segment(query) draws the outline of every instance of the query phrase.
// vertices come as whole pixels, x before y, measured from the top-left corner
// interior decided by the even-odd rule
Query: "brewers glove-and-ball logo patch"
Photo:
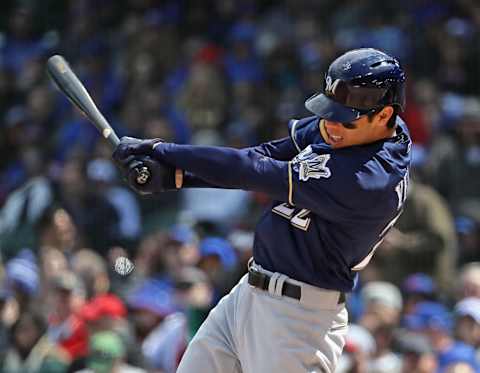
[[[313,152],[311,145],[309,145],[292,160],[292,166],[295,171],[299,173],[299,179],[302,181],[306,181],[310,178],[320,179],[321,178],[329,178],[331,175],[330,169],[326,165],[330,158],[330,154],[318,154]]]

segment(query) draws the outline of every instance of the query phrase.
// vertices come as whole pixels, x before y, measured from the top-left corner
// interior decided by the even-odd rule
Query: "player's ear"
[[[394,110],[392,106],[385,106],[381,111],[377,113],[377,117],[379,118],[379,123],[383,125],[384,124],[386,125],[390,119],[394,112]]]

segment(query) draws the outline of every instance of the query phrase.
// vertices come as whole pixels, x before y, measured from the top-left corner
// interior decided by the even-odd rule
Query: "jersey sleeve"
[[[286,137],[281,139],[275,140],[261,144],[257,146],[244,149],[247,150],[252,150],[264,156],[278,160],[282,160],[285,161],[290,160],[298,154],[297,148],[292,138]]]
[[[283,161],[288,161],[294,158],[297,152],[292,140],[289,136],[281,139],[270,141],[253,147],[242,149],[243,153],[247,154],[250,152],[255,152],[261,156]],[[191,172],[185,171],[183,179],[183,188],[228,188],[212,184],[201,178]]]
[[[288,124],[290,136],[276,140],[270,141],[253,147],[242,149],[243,154],[258,154],[261,158],[265,157],[280,161],[289,161],[295,157],[305,146],[318,138],[319,134],[317,117],[312,116],[307,118],[290,120]],[[184,171],[183,188],[235,188],[236,186],[220,184],[215,184],[208,180],[190,171]],[[285,169],[286,164],[282,165]]]
[[[155,148],[153,157],[160,161],[194,175],[196,181],[202,181],[218,188],[241,189],[251,191],[263,192],[279,200],[285,200],[288,192],[288,161],[281,161],[266,156],[250,148],[244,149],[237,149],[225,147],[182,145],[167,143],[160,143]]]

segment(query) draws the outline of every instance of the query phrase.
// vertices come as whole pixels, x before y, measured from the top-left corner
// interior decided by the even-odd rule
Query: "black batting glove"
[[[131,137],[125,137],[127,136],[121,138],[119,144],[114,151],[113,156],[114,161],[120,161],[129,157],[130,156],[152,156],[155,143],[162,142],[164,141],[160,139],[147,139],[143,140]]]
[[[161,163],[149,156],[153,154],[153,145],[161,141],[160,139],[144,140],[128,137],[123,137],[112,155],[113,159],[130,187],[138,193],[142,195],[149,195],[170,190],[176,190],[175,185],[175,172],[174,168]],[[149,179],[144,183],[138,183],[142,179],[141,170],[146,167],[149,172]]]

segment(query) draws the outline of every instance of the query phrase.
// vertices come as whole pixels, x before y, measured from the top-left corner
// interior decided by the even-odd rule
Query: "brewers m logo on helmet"
[[[325,94],[329,96],[335,96],[335,91],[340,81],[340,79],[337,79],[334,81],[333,82],[331,76],[327,76],[325,80],[326,84],[325,90]]]

